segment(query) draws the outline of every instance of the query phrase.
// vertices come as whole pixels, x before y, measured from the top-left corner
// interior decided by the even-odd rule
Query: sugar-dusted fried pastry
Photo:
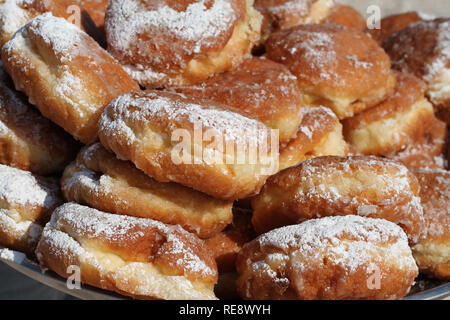
[[[413,74],[425,81],[427,85],[426,95],[434,106],[436,110],[444,109],[450,106],[450,18],[439,19],[417,22],[404,29],[399,31],[388,38],[382,45],[391,58],[393,68],[405,72]]]
[[[380,29],[370,29],[366,32],[376,41],[381,45],[382,45],[384,41],[392,35],[401,30],[406,28],[412,24],[424,20],[418,12],[412,11],[410,12],[402,13],[389,16],[381,19],[380,24]]]
[[[430,276],[446,280],[450,279],[450,172],[438,169],[418,169],[413,172],[418,179],[421,188],[420,195],[424,211],[424,215],[427,231],[425,239],[421,241],[412,247],[414,258],[415,258],[421,272]]]
[[[203,238],[211,237],[219,233],[232,221],[232,201],[218,200],[187,187],[173,183],[162,183],[156,181],[139,170],[130,162],[117,159],[115,155],[103,148],[100,143],[96,143],[83,149],[79,154],[76,161],[69,165],[64,172],[61,183],[63,192],[66,200],[88,205],[99,210],[113,213],[153,219],[169,224],[179,224],[185,229]]]
[[[245,246],[238,256],[237,269],[240,275],[238,282],[238,290],[243,299],[315,299],[332,300],[355,299],[400,299],[408,292],[418,274],[418,270],[413,258],[405,233],[395,224],[383,219],[375,219],[356,216],[340,216],[310,220],[297,225],[277,229],[260,236]]]
[[[174,88],[175,91],[189,96],[212,100],[245,112],[248,116],[259,120],[270,128],[279,130],[280,143],[288,142],[295,134],[300,123],[302,114],[301,109],[304,105],[302,96],[299,90],[296,77],[292,75],[286,67],[282,65],[267,59],[254,57],[246,60],[235,70],[216,75],[200,85]]]
[[[201,82],[212,75],[236,68],[250,53],[253,46],[259,40],[262,17],[253,7],[253,0],[187,0],[181,1],[157,0],[110,0],[107,8],[105,26],[109,51],[122,63],[131,76],[146,88],[156,88],[177,85],[188,85]]]
[[[195,189],[220,199],[233,200],[250,196],[258,193],[268,176],[278,171],[278,139],[273,137],[268,128],[260,122],[223,108],[220,104],[205,100],[189,98],[176,93],[149,90],[132,92],[118,97],[106,108],[99,123],[99,138],[104,146],[115,153],[121,159],[130,160],[140,169],[160,182],[176,182]]]
[[[95,141],[97,137],[97,122],[104,107],[116,97],[121,94],[139,87],[114,59],[91,38],[78,28],[61,18],[54,17],[49,12],[33,19],[17,32],[10,41],[5,44],[2,50],[2,59],[6,69],[11,76],[17,89],[24,92],[28,97],[30,102],[38,108],[42,114],[63,128],[77,139],[85,143]]]
[[[1,203],[0,216],[0,245],[15,250],[23,252],[32,257],[37,244],[41,235],[44,225],[49,221],[53,209],[62,204],[63,200],[60,191],[57,179],[34,175],[29,172],[3,165],[0,165],[0,199]]]
[[[48,175],[62,172],[65,166],[74,159],[79,148],[78,144],[63,130],[44,117],[28,103],[23,95],[16,91],[11,80],[4,71],[0,62],[0,163],[21,169],[28,170],[41,175]]]
[[[399,152],[387,155],[388,158],[395,160],[403,164],[410,169],[429,168],[445,168],[445,163],[444,156],[447,134],[447,127],[445,123],[435,118],[434,118],[431,123],[427,128],[425,134],[417,140],[409,143],[401,150]]]
[[[391,65],[389,58],[384,51],[375,41],[359,31],[334,24],[313,24],[309,25],[301,25],[273,33],[265,43],[268,58],[286,65],[298,79],[300,89],[306,96],[306,104],[321,105],[331,108],[340,119],[348,118],[382,101],[393,91],[395,84],[395,78],[390,69]]]
[[[413,75],[397,72],[396,73],[397,82],[394,94],[387,99],[376,106],[343,121],[345,139],[354,147],[363,154],[380,155],[385,155],[397,152],[401,150],[409,143],[414,143],[421,138],[434,118],[434,114],[433,107],[424,96],[425,88],[424,83]]]
[[[252,206],[254,210],[252,222],[257,232],[262,233],[283,226],[299,223],[305,220],[327,216],[346,215],[357,215],[375,218],[382,218],[399,224],[407,233],[411,243],[417,243],[425,233],[423,213],[419,196],[419,185],[416,178],[403,165],[388,159],[366,156],[339,157],[329,156],[306,160],[296,167],[287,169],[268,179],[260,194],[252,199]]]
[[[36,251],[36,255],[43,270],[50,269],[65,278],[71,275],[69,267],[76,266],[80,268],[81,282],[136,298],[147,299],[216,299],[212,289],[217,281],[217,265],[202,241],[179,226],[170,226],[154,220],[107,213],[73,203],[67,203],[54,210],[51,221],[46,225]]]
[[[330,109],[323,107],[310,107],[302,109],[303,113],[302,122],[298,128],[296,136],[288,143],[280,146],[279,167],[280,171],[289,167],[295,166],[301,162],[310,158],[330,155],[339,156],[344,156],[348,154],[348,146],[343,137],[342,130],[342,126],[335,114]]]
[[[335,23],[353,29],[360,31],[364,31],[367,26],[366,18],[360,13],[355,9],[350,6],[337,3],[331,11],[328,17],[323,23]]]

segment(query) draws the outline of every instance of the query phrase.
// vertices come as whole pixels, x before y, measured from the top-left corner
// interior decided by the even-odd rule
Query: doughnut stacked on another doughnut
[[[31,258],[34,254],[34,250],[39,240],[44,226],[50,219],[51,213],[55,208],[63,203],[63,201],[58,182],[56,178],[50,178],[34,175],[29,172],[3,165],[0,165],[0,245],[25,253]]]
[[[42,114],[63,128],[73,136],[84,143],[94,142],[97,138],[97,122],[104,107],[120,94],[140,88],[135,83],[115,60],[91,38],[87,34],[63,19],[54,17],[49,12],[33,19],[18,31],[9,42],[5,44],[2,50],[2,59],[6,69],[11,76],[17,89],[24,92],[28,97],[30,102],[38,108]]]
[[[450,172],[438,169],[418,169],[413,172],[417,178],[421,187],[420,195],[424,211],[424,215],[427,231],[425,239],[421,241],[412,247],[414,258],[415,258],[421,272],[430,276],[446,280],[450,279]]]
[[[423,21],[415,23],[404,29],[397,32],[384,41],[383,46],[391,58],[393,68],[405,72],[413,74],[423,80],[427,85],[426,95],[434,106],[436,111],[450,107],[450,18],[441,18],[433,20]]]
[[[146,88],[157,88],[178,85],[189,85],[203,81],[212,75],[236,68],[250,53],[252,48],[259,38],[262,17],[253,7],[253,0],[185,0],[176,2],[167,0],[110,0],[107,8],[105,25],[109,51],[118,59],[133,78]]]
[[[328,17],[323,23],[335,23],[353,29],[360,31],[365,31],[367,25],[366,18],[360,13],[355,9],[350,6],[345,5],[337,3],[331,11]]]
[[[280,228],[262,235],[244,246],[237,259],[237,268],[240,275],[238,282],[238,290],[243,299],[322,299],[326,300],[339,299],[400,299],[408,292],[418,274],[418,270],[408,244],[407,237],[401,228],[387,220],[366,218],[355,216],[341,216],[310,220],[297,225]]]
[[[278,169],[278,140],[273,141],[268,128],[260,122],[231,111],[229,107],[207,100],[189,98],[176,93],[149,90],[130,92],[115,99],[105,110],[99,122],[99,137],[101,142],[107,149],[112,151],[121,159],[133,161],[136,167],[160,182],[176,182],[223,200],[234,200],[247,197],[258,193],[268,176]],[[271,145],[275,141],[276,149]]]
[[[97,209],[112,213],[154,219],[169,224],[177,224],[202,238],[212,237],[224,229],[232,220],[232,202],[215,199],[192,189],[173,183],[162,183],[154,180],[139,170],[130,162],[117,159],[115,155],[104,149],[99,142],[83,149],[79,154],[76,161],[67,167],[61,181],[63,193],[67,201],[75,201],[81,204],[86,204]]]
[[[63,130],[44,117],[27,102],[24,96],[15,90],[12,81],[4,71],[3,66],[0,61],[0,163],[21,169],[28,170],[41,175],[48,175],[62,172],[67,164],[74,159],[79,148],[78,144]]]
[[[304,105],[302,96],[299,90],[296,77],[292,75],[286,67],[267,59],[254,57],[246,60],[235,70],[216,75],[200,85],[194,86],[173,88],[173,90],[191,97],[212,100],[232,107],[236,110],[241,110],[248,116],[263,122],[267,127],[279,130],[280,144],[288,142],[294,136],[301,121],[302,114],[301,109]]]
[[[391,64],[389,58],[381,47],[377,43],[362,32],[334,24],[312,24],[293,27],[272,34],[265,44],[268,58],[283,64],[297,77],[300,89],[307,98],[305,102],[312,105],[321,105],[331,108],[340,119],[351,117],[382,101],[393,92],[395,84],[395,78],[391,70]]]
[[[252,222],[256,231],[262,233],[283,226],[296,224],[306,220],[327,216],[346,215],[356,215],[374,218],[382,218],[398,224],[405,230],[411,243],[417,243],[425,234],[423,211],[419,196],[419,185],[416,178],[403,165],[388,159],[366,156],[339,157],[329,156],[306,160],[296,167],[287,169],[271,177],[267,181],[260,194],[254,197],[251,202],[254,211]]]
[[[280,147],[279,166],[280,171],[298,164],[302,161],[315,157],[332,155],[337,156],[344,156],[348,154],[349,150],[348,146],[343,137],[342,130],[342,126],[335,114],[330,109],[323,107],[302,108],[303,114],[302,122],[298,128],[296,136],[290,141]]]
[[[344,136],[347,141],[360,152],[364,154],[375,155],[385,155],[397,152],[409,143],[414,143],[422,137],[434,118],[434,114],[433,107],[424,96],[425,90],[425,84],[420,80],[414,76],[406,73],[395,72],[397,80],[394,94],[376,106],[343,121],[344,132]]]
[[[195,236],[178,226],[170,226],[154,220],[106,213],[73,203],[67,203],[56,209],[50,222],[46,225],[36,251],[36,255],[43,270],[50,269],[66,279],[70,274],[68,267],[77,265],[80,269],[81,282],[136,298],[147,299],[215,299],[213,291],[214,285],[217,281],[217,267],[204,243]]]

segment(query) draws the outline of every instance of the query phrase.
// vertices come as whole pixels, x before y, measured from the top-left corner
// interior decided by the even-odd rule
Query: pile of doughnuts
[[[137,299],[400,299],[407,294],[419,275],[445,280],[450,280],[450,180],[447,137],[450,119],[450,18],[434,18],[414,12],[383,18],[380,30],[368,29],[365,17],[351,7],[328,0],[45,0],[0,0],[0,245],[24,253],[46,272],[69,278],[73,265],[80,268],[81,282]]]

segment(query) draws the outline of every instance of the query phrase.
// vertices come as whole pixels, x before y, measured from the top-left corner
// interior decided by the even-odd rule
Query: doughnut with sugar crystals
[[[362,14],[352,7],[350,6],[337,3],[331,11],[328,17],[323,23],[335,23],[353,29],[360,31],[365,31],[367,25],[366,18]]]

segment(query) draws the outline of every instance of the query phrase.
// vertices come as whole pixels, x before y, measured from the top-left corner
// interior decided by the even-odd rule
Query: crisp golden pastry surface
[[[408,143],[416,141],[421,138],[434,118],[434,114],[433,107],[424,96],[425,88],[425,84],[420,80],[412,75],[404,73],[396,72],[396,86],[394,94],[376,106],[343,121],[345,139],[359,151],[364,154],[379,155],[385,155],[397,152],[404,148]]]
[[[48,13],[33,19],[17,32],[14,36],[2,49],[2,59],[6,69],[11,76],[17,89],[24,92],[28,97],[30,102],[38,108],[43,115],[62,127],[77,139],[85,143],[96,141],[97,135],[97,123],[104,106],[119,95],[139,87],[114,59],[91,38],[85,33],[63,19],[54,17]]]
[[[299,90],[296,77],[292,75],[286,67],[267,59],[254,57],[246,60],[235,70],[216,75],[200,85],[174,88],[174,91],[193,97],[213,100],[222,104],[231,106],[236,109],[241,110],[248,116],[259,120],[270,128],[279,130],[280,143],[287,142],[294,136],[301,121],[301,109],[304,105],[302,96]]]
[[[395,79],[390,69],[391,65],[389,58],[384,51],[375,41],[359,31],[334,24],[315,24],[313,25],[301,25],[274,33],[269,38],[265,44],[268,58],[286,65],[298,79],[299,87],[307,97],[306,102],[315,105],[323,105],[332,109],[340,119],[348,118],[382,101],[392,92],[395,85]]]
[[[14,89],[14,86],[11,80],[4,71],[0,62],[0,163],[21,169],[28,170],[41,175],[48,175],[62,172],[67,164],[75,158],[79,146],[70,135],[44,117],[27,102],[25,97]]]
[[[360,31],[364,31],[367,26],[366,18],[360,13],[355,9],[350,6],[337,3],[331,11],[328,17],[325,21],[325,23],[335,23],[353,29]]]
[[[3,165],[0,165],[0,245],[23,252],[32,257],[36,246],[42,233],[43,226],[47,223],[54,208],[63,203],[62,197],[57,179],[34,175],[29,172]]]
[[[268,176],[277,170],[278,158],[278,146],[272,147],[272,140],[268,143],[268,128],[259,121],[247,118],[211,101],[188,98],[176,93],[149,90],[132,92],[121,96],[113,101],[105,110],[99,124],[99,138],[104,146],[115,153],[121,159],[130,160],[140,169],[160,182],[176,182],[195,189],[220,199],[233,200],[246,197],[258,193]],[[259,157],[253,157],[257,151]],[[213,136],[215,143],[211,141]]]
[[[215,299],[213,288],[217,280],[217,268],[213,258],[202,241],[179,226],[170,226],[154,220],[106,213],[73,203],[67,203],[54,210],[51,221],[46,225],[41,239],[36,250],[36,254],[42,269],[50,269],[65,278],[70,276],[68,266],[79,266],[81,282],[137,298],[156,299]]]
[[[417,244],[412,248],[414,256],[421,272],[436,278],[445,279],[450,279],[450,172],[438,169],[419,169],[414,171],[421,187],[420,195],[422,202],[427,230],[426,238]]]
[[[368,34],[381,45],[382,45],[384,41],[392,35],[401,30],[404,29],[412,24],[423,20],[419,13],[414,11],[389,16],[380,20],[380,29],[373,29],[367,30]]]
[[[434,106],[436,110],[444,109],[450,106],[450,18],[439,19],[423,21],[415,23],[406,28],[395,33],[384,42],[383,46],[391,58],[393,68],[416,75],[427,83],[427,88],[426,95]]]
[[[131,76],[143,86],[149,88],[165,87],[175,85],[187,85],[200,82],[217,73],[236,68],[250,52],[253,46],[259,38],[262,17],[253,7],[253,0],[185,0],[176,2],[165,0],[150,1],[146,0],[111,0],[108,5],[105,24],[109,51],[122,63]]]
[[[366,218],[355,216],[342,216],[310,220],[298,225],[285,227],[271,231],[246,244],[238,256],[237,267],[240,276],[238,280],[238,291],[244,299],[399,299],[407,293],[419,272],[412,256],[405,233],[396,225],[386,220]]]
[[[404,229],[412,243],[419,241],[424,234],[424,218],[419,196],[419,185],[416,178],[403,165],[387,159],[365,156],[337,157],[330,156],[306,160],[296,167],[287,169],[268,179],[260,194],[252,199],[252,206],[254,210],[252,221],[256,231],[262,233],[278,227],[299,223],[306,220],[325,216],[346,215],[357,215],[375,218],[382,218],[397,223]]]
[[[232,202],[228,201],[218,200],[192,189],[173,183],[161,183],[151,178],[138,169],[130,162],[117,159],[115,155],[107,151],[98,142],[83,149],[79,154],[76,161],[66,168],[61,182],[64,195],[67,200],[85,204],[100,210],[113,213],[153,219],[170,224],[178,224],[187,230],[203,238],[207,238],[215,235],[224,229],[232,220]]]

